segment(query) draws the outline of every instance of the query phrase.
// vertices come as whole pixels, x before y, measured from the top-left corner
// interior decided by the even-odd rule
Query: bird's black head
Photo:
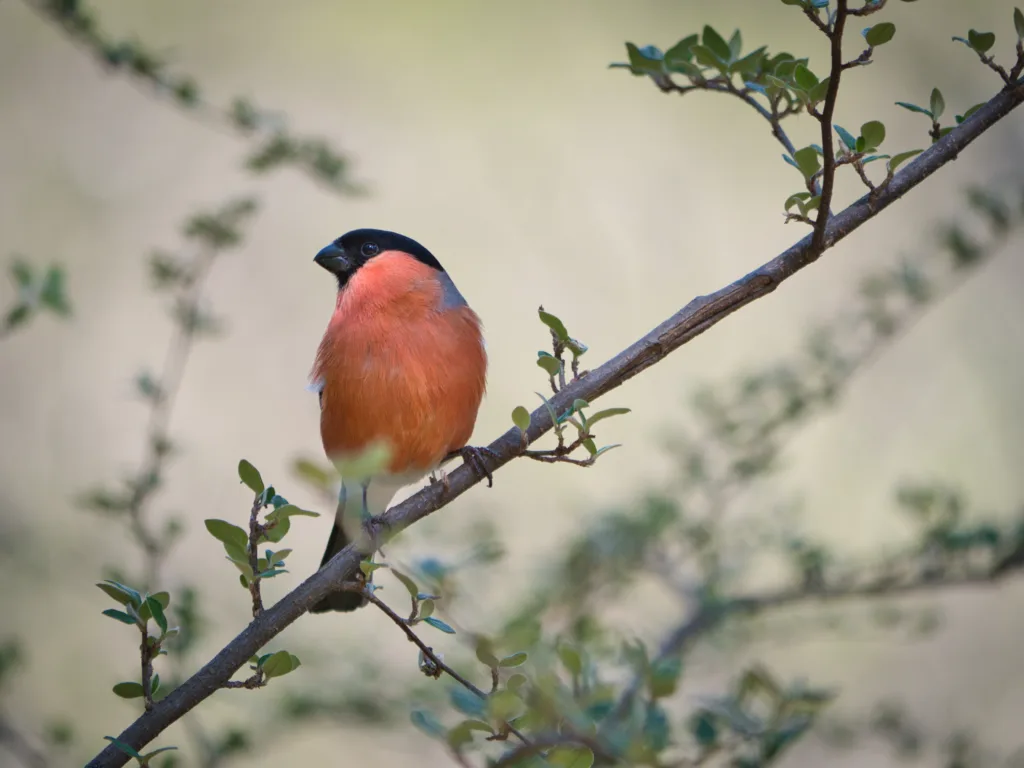
[[[443,267],[433,255],[415,240],[394,232],[376,229],[355,229],[341,236],[320,251],[313,260],[336,276],[340,287],[344,286],[357,270],[377,255],[389,251],[400,251],[408,254],[425,264],[443,272]]]

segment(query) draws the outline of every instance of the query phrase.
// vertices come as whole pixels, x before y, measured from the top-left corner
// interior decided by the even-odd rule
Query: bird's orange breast
[[[439,272],[404,253],[388,252],[378,255],[358,270],[338,296],[336,308],[317,353],[313,376],[322,383],[321,436],[328,457],[361,451],[375,441],[386,441],[391,449],[390,471],[430,470],[449,452],[465,446],[470,437],[485,387],[486,363],[479,318],[467,305],[445,306],[445,294]]]

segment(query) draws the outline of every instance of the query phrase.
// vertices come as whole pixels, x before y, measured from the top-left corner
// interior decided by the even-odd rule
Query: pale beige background
[[[696,295],[716,289],[789,245],[803,231],[781,223],[780,202],[800,185],[762,122],[733,99],[668,96],[606,64],[624,58],[624,40],[667,46],[709,21],[725,33],[741,23],[748,45],[812,52],[812,66],[825,63],[823,41],[798,14],[773,2],[276,2],[261,0],[95,3],[108,26],[166,53],[220,100],[240,93],[287,112],[296,132],[328,135],[354,156],[356,176],[372,189],[365,199],[338,199],[290,169],[255,180],[240,169],[245,144],[198,124],[103,70],[17,1],[0,4],[0,251],[67,263],[75,317],[70,325],[43,319],[0,348],[0,459],[3,632],[26,638],[32,662],[15,687],[20,722],[71,713],[88,747],[134,718],[135,708],[107,692],[133,665],[134,647],[124,628],[98,615],[106,603],[91,583],[126,543],[120,530],[73,507],[76,493],[135,466],[145,413],[130,384],[140,366],[158,366],[170,331],[163,308],[146,288],[147,252],[178,245],[178,225],[191,212],[238,194],[258,194],[264,207],[244,246],[217,265],[207,294],[228,322],[227,336],[195,350],[172,427],[183,448],[156,511],[185,510],[192,524],[170,567],[171,581],[186,571],[210,582],[211,651],[246,623],[246,600],[199,521],[208,516],[241,517],[248,502],[232,476],[239,456],[248,457],[299,502],[314,503],[286,473],[296,453],[319,454],[316,401],[302,386],[331,305],[333,286],[310,258],[326,241],[355,226],[391,227],[417,238],[439,256],[485,321],[491,360],[490,385],[474,439],[484,442],[506,428],[514,405],[532,405],[543,382],[531,359],[546,341],[534,313],[539,303],[559,313],[601,362]],[[1008,509],[1024,500],[1024,312],[1020,238],[858,378],[838,409],[806,430],[786,454],[787,470],[765,499],[805,490],[806,528],[852,552],[870,553],[885,537],[906,532],[892,515],[891,488],[901,478],[924,475],[963,484],[981,508]],[[484,605],[503,587],[522,588],[538,558],[602,505],[632,495],[663,472],[658,433],[688,417],[681,397],[695,381],[717,380],[791,350],[805,327],[854,294],[858,276],[909,249],[928,249],[935,225],[960,206],[959,190],[969,182],[1019,180],[1024,163],[1024,117],[1017,112],[933,179],[801,275],[606,399],[635,409],[610,430],[625,446],[590,472],[518,462],[502,471],[490,492],[479,486],[409,538],[451,542],[480,515],[500,521],[511,556],[466,602]],[[902,696],[934,731],[969,725],[1006,751],[1024,742],[1024,588],[1013,584],[947,598],[948,625],[932,639],[912,643],[876,634],[757,646],[751,653],[780,671],[843,688],[842,709],[858,714],[882,695]],[[999,31],[998,54],[1009,54],[1011,1],[932,0],[886,10],[900,31],[869,68],[848,73],[837,123],[884,119],[892,148],[920,146],[925,121],[892,105],[897,100],[921,101],[939,84],[953,113],[993,94],[999,81],[950,37],[972,27]],[[359,759],[373,765],[448,764],[442,752],[411,730],[388,742],[372,730],[311,730],[245,762],[252,765],[334,764]],[[305,619],[280,638],[343,676],[359,644],[407,669],[415,662],[411,648],[379,615],[365,610],[356,616]],[[290,576],[267,588],[276,597],[317,565],[328,524],[324,518],[295,526]],[[238,720],[260,695],[222,693],[205,709],[210,723]],[[885,765],[886,752],[856,752],[829,758],[832,765]],[[638,628],[654,631],[674,614],[654,604],[641,607]],[[820,765],[824,754],[810,740],[787,758],[791,765]],[[708,653],[695,662],[708,680],[736,668]],[[793,129],[798,144],[814,140],[810,123]],[[860,193],[848,178],[840,201]],[[161,743],[188,743],[174,730]]]

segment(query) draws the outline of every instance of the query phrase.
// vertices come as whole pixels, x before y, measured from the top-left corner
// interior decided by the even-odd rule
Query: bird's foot
[[[463,448],[453,451],[446,456],[445,461],[458,455],[462,458],[465,464],[475,472],[479,478],[487,480],[488,487],[493,487],[493,477],[486,460],[488,457],[496,461],[500,459],[499,454],[485,446],[464,446]]]
[[[430,483],[431,485],[439,483],[442,485],[442,490],[443,494],[447,494],[450,489],[450,483],[447,472],[443,468],[439,468],[431,472],[430,477]],[[449,458],[447,455],[445,458]]]

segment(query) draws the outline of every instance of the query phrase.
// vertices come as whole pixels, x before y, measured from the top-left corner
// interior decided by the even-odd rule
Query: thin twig
[[[370,591],[366,590],[365,585],[357,583],[347,583],[340,586],[340,591],[347,591],[362,594],[375,605],[391,619],[435,666],[447,674],[472,693],[483,700],[487,700],[488,694],[476,686],[445,663],[412,629],[407,621],[400,616],[374,594]],[[504,726],[509,732],[513,734],[525,744],[530,744],[530,740],[510,724],[506,722]]]
[[[566,411],[577,397],[591,402],[663,360],[669,354],[746,305],[773,292],[783,282],[815,261],[821,254],[809,234],[781,254],[731,284],[711,294],[698,297],[639,340],[553,397],[550,403],[557,413]],[[253,621],[202,668],[124,730],[117,738],[138,750],[223,685],[256,652],[328,594],[352,579],[366,553],[353,543]],[[1024,82],[1022,87],[1002,90],[968,119],[905,166],[871,204],[866,195],[828,220],[822,247],[829,248],[902,197],[961,154],[970,145],[1024,101]],[[449,475],[448,487],[428,486],[374,520],[371,532],[381,538],[398,533],[453,501],[481,480],[468,466],[460,466]],[[522,433],[514,426],[489,445],[498,457],[491,461],[494,471],[521,454]],[[533,443],[553,427],[546,405],[532,412],[527,437]],[[89,768],[124,766],[129,756],[110,744],[89,763]]]
[[[149,643],[148,622],[144,622],[141,631],[140,658],[141,656],[141,684],[143,689],[144,705],[146,711],[152,710],[154,704],[152,687],[153,667],[152,663],[153,657],[153,650]]]
[[[0,713],[0,743],[16,759],[27,768],[47,768],[49,761],[45,753],[34,746],[4,715]]]
[[[820,201],[817,210],[812,242],[814,249],[823,249],[825,245],[826,227],[830,218],[831,205],[836,171],[832,122],[843,68],[842,55],[842,40],[847,12],[847,0],[837,0],[837,6],[833,23],[829,33],[831,45],[831,63],[829,85],[820,117],[823,155],[823,170]]]
[[[800,587],[770,593],[725,598],[697,609],[666,636],[655,659],[660,661],[678,656],[697,638],[720,625],[725,619],[737,616],[752,616],[770,610],[807,602],[831,602],[883,596],[892,597],[955,588],[997,584],[1011,573],[1024,569],[1024,558],[1014,552],[1002,557],[992,568],[940,578],[923,575],[903,582],[895,583],[880,579],[863,583],[810,590]],[[643,675],[636,677],[621,696],[606,722],[611,723],[625,715],[634,699],[647,682]]]
[[[863,6],[859,8],[852,8],[848,10],[848,14],[852,16],[866,16],[879,11],[885,7],[887,0],[866,0]]]
[[[256,618],[264,611],[261,594],[261,580],[258,564],[258,541],[265,531],[264,527],[258,523],[258,516],[263,507],[262,496],[257,493],[252,506],[250,515],[249,532],[249,564],[253,574],[248,586],[252,601],[252,609],[253,617]],[[272,565],[268,561],[268,567]]]
[[[184,378],[185,369],[195,343],[195,327],[179,319],[169,344],[161,374],[156,386],[146,431],[146,442],[140,468],[132,482],[132,492],[126,508],[130,530],[144,552],[145,586],[150,589],[156,585],[165,552],[165,544],[148,526],[146,520],[147,505],[159,486],[166,461],[170,451],[169,428],[174,406]],[[181,301],[182,315],[189,316],[198,310],[206,280],[216,256],[214,248],[203,248],[196,257],[192,267],[186,293]]]

